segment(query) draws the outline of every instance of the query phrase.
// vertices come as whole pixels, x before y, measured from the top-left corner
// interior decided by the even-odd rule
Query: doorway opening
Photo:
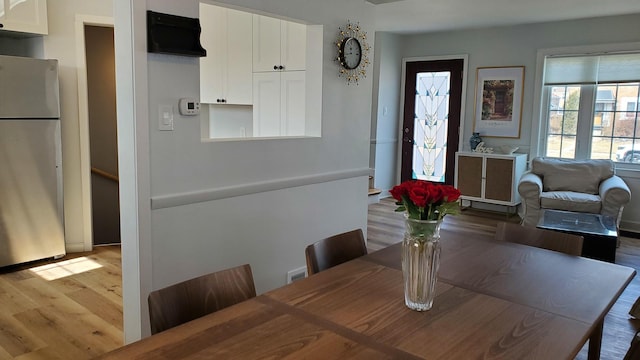
[[[87,20],[82,22],[83,49],[81,57],[83,61],[78,71],[81,151],[83,183],[85,242],[85,251],[91,250],[95,245],[120,244],[120,217],[117,132],[114,31],[112,22]]]

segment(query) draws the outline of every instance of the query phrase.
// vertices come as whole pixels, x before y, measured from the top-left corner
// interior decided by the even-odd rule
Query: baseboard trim
[[[619,233],[620,236],[628,237],[638,239],[640,239],[640,234],[639,232],[635,232],[623,230],[620,230]]]
[[[65,246],[66,253],[75,253],[89,251],[92,249],[85,249],[85,245],[82,241],[82,243],[66,243]]]
[[[621,232],[634,234],[640,234],[640,223],[635,221],[630,221],[622,219],[619,226]],[[637,235],[635,236],[631,236],[629,237],[634,237],[639,236]]]
[[[197,191],[166,195],[151,197],[151,209],[154,210],[210,201],[253,194],[284,189],[353,178],[358,177],[368,177],[370,173],[370,168],[363,168],[344,171],[334,172],[297,177],[280,179],[257,183],[252,183]]]

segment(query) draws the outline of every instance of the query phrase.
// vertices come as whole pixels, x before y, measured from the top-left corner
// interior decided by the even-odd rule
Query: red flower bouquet
[[[395,186],[390,192],[399,206],[396,210],[398,212],[406,211],[408,218],[422,220],[442,220],[445,215],[450,214],[457,214],[460,210],[458,200],[460,196],[460,191],[451,185],[447,185],[437,184],[422,180],[409,180]]]

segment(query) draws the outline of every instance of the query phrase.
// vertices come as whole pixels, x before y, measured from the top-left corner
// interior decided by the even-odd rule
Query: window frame
[[[640,42],[629,42],[631,43],[607,44],[565,47],[542,49],[538,50],[536,61],[536,72],[534,89],[533,110],[532,118],[534,122],[531,133],[531,146],[530,153],[532,158],[546,155],[546,141],[548,122],[547,110],[549,109],[549,95],[544,85],[545,58],[554,55],[563,55],[582,54],[582,55],[628,51],[640,51]],[[590,157],[591,149],[591,130],[593,126],[593,115],[594,109],[590,101],[595,98],[596,85],[581,85],[581,100],[579,114],[579,118],[586,116],[590,121],[579,122],[576,137],[576,159],[586,159]],[[628,169],[640,171],[640,164],[622,163],[617,162],[616,167],[620,169]],[[590,94],[582,93],[585,89],[591,87]]]

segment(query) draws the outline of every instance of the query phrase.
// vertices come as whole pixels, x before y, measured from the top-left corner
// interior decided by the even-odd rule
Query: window
[[[542,93],[542,106],[544,110],[541,116],[544,124],[543,137],[544,155],[552,157],[587,159],[610,159],[617,162],[640,163],[640,113],[637,105],[640,101],[640,53],[629,53],[571,56],[547,56],[544,60],[544,73]]]

